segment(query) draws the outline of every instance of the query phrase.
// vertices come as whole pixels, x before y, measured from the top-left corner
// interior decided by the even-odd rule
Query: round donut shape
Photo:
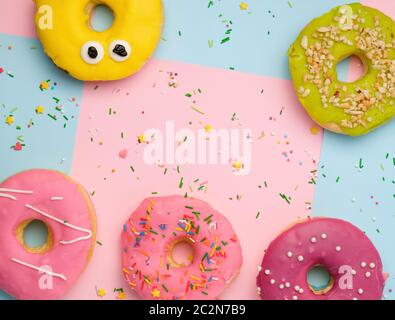
[[[45,51],[57,66],[79,80],[90,81],[102,81],[122,79],[138,72],[153,53],[160,39],[163,21],[163,9],[161,0],[35,0],[37,9],[35,19],[38,34]],[[93,29],[90,24],[91,14],[97,5],[105,5],[112,10],[115,18],[112,26],[107,30],[100,32]]]
[[[257,279],[258,292],[262,300],[378,300],[382,298],[385,283],[380,256],[375,247],[364,233],[351,224],[343,220],[327,218],[313,218],[296,224],[285,231],[271,243],[265,253]],[[329,272],[331,279],[328,286],[316,291],[307,281],[308,271],[317,266],[321,266]]]
[[[328,13],[314,20],[305,27],[289,50],[289,62],[292,78],[297,95],[301,103],[313,120],[326,129],[338,133],[353,136],[364,135],[392,118],[395,114],[395,25],[392,19],[377,10],[356,3],[337,7]],[[365,68],[365,75],[355,82],[349,83],[338,80],[336,69],[338,63],[350,56],[358,56],[362,61]]]
[[[125,223],[122,234],[122,272],[131,289],[135,290],[141,298],[166,300],[183,299],[216,299],[238,274],[242,263],[242,257],[241,248],[237,237],[231,225],[224,216],[212,208],[209,204],[197,199],[180,196],[170,196],[166,197],[157,197],[145,199]],[[173,257],[173,247],[180,242],[186,242],[193,248],[193,257],[188,265],[177,262]]]
[[[0,289],[18,299],[57,299],[62,297],[73,285],[86,266],[93,252],[96,233],[96,218],[93,206],[86,191],[79,185],[66,176],[58,172],[49,170],[31,170],[16,174],[0,184]],[[41,246],[32,248],[24,241],[24,232],[29,223],[37,219],[44,223],[48,230],[48,240]]]

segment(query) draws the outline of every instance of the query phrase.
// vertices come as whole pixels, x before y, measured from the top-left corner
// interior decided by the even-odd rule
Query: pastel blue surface
[[[392,289],[395,282],[395,258],[394,254],[395,234],[395,151],[393,140],[395,133],[395,122],[391,122],[366,136],[355,138],[347,137],[326,132],[321,156],[318,182],[314,200],[313,215],[341,218],[354,224],[366,233],[380,252],[384,267],[384,271],[389,273],[390,277],[386,286],[385,295],[386,299],[395,299],[395,295]]]
[[[156,53],[157,58],[180,61],[191,63],[228,69],[233,67],[237,70],[267,76],[289,79],[288,62],[287,52],[289,47],[295,40],[302,28],[314,18],[325,13],[335,6],[351,2],[342,0],[275,0],[251,0],[245,1],[249,5],[248,10],[243,11],[238,7],[242,0],[231,0],[221,1],[217,0],[187,1],[164,0],[166,18],[163,39]],[[227,37],[231,39],[222,45],[221,41]],[[209,41],[213,41],[212,48],[209,47]],[[230,35],[224,33],[231,29]],[[208,7],[211,1],[213,6]]]
[[[38,41],[19,37],[0,34],[0,62],[4,72],[0,74],[0,181],[13,174],[20,171],[33,168],[43,168],[54,169],[64,172],[70,172],[73,152],[75,134],[79,109],[77,102],[81,100],[83,83],[73,79],[55,67],[51,61],[44,55]],[[39,90],[40,82],[50,80],[50,90],[44,91]],[[35,110],[38,105],[45,106],[45,112],[41,115],[36,115]],[[20,152],[10,148],[18,142],[25,145]],[[11,125],[6,125],[5,120],[9,115],[13,115],[15,122]],[[0,292],[0,299],[12,299],[7,294]],[[59,112],[54,108],[58,105],[62,105],[64,113]],[[49,117],[48,113],[57,117],[57,122]],[[31,238],[40,238],[39,234]],[[53,98],[59,99],[58,104]],[[70,120],[64,119],[63,115]],[[31,239],[33,242],[38,239]],[[11,45],[11,50],[7,47]]]
[[[166,21],[163,38],[156,53],[157,58],[228,69],[232,67],[237,70],[261,75],[289,79],[287,50],[300,31],[311,19],[324,13],[334,6],[350,2],[337,0],[245,0],[249,6],[249,10],[241,11],[239,7],[241,0],[212,0],[213,4],[209,7],[210,0],[195,0],[183,1],[165,0]],[[37,166],[55,169],[65,172],[70,172],[78,112],[77,104],[81,99],[83,84],[71,78],[57,69],[43,53],[38,41],[0,34],[0,65],[5,71],[0,76],[0,180],[19,171]],[[390,290],[395,282],[395,262],[394,251],[395,237],[395,182],[395,150],[391,139],[395,134],[395,121],[364,137],[350,138],[325,132],[313,211],[314,216],[338,217],[352,222],[366,233],[380,251],[385,270],[391,274],[385,292],[386,299],[395,299],[395,294]],[[39,83],[48,79],[57,84],[53,90],[39,91]],[[52,97],[59,98],[68,121],[55,109],[56,103]],[[345,79],[348,64],[344,62],[339,69],[339,79]],[[11,148],[19,139],[26,145],[22,151],[16,152]],[[9,127],[5,122],[5,117],[14,114],[15,123]],[[44,115],[36,115],[35,108],[40,104],[45,107]],[[105,12],[98,12],[98,19],[105,19]],[[57,122],[50,118],[47,113],[57,116]],[[0,292],[0,299],[10,298]],[[8,50],[7,45],[12,43],[12,50]],[[229,42],[220,43],[229,36]],[[10,77],[7,72],[13,73],[14,78]],[[74,96],[77,102],[69,101]],[[27,127],[32,120],[34,125]]]
[[[81,100],[83,83],[73,79],[57,68],[44,54],[38,41],[21,37],[11,36],[0,34],[0,57],[1,67],[5,70],[0,76],[0,148],[1,152],[0,161],[0,181],[12,174],[26,169],[40,167],[59,170],[67,173],[71,167],[75,133],[77,125],[79,108],[76,104]],[[41,91],[39,87],[41,82],[50,80],[50,88],[46,91]],[[36,115],[35,108],[40,105],[44,106],[45,110],[42,115]],[[15,151],[11,148],[18,142],[25,145],[21,151]],[[9,115],[13,116],[15,122],[11,125],[7,125],[5,121]],[[54,108],[62,105],[63,113]],[[57,120],[53,120],[48,114],[56,116]],[[14,76],[8,76],[7,71]],[[7,45],[13,46],[10,50]],[[59,99],[58,103],[54,98]]]
[[[27,245],[28,246],[33,248],[38,247],[40,247],[47,243],[48,239],[48,229],[45,223],[44,223],[40,220],[32,220],[27,226],[24,230],[24,241]]]
[[[317,291],[327,289],[330,283],[331,277],[331,276],[329,272],[325,267],[321,266],[314,266],[307,274],[307,281],[312,288]]]
[[[113,13],[110,8],[104,5],[98,5],[98,6],[94,8],[90,23],[93,29],[100,32],[100,31],[104,31],[108,29],[113,25],[114,19],[115,18]]]
[[[0,300],[13,300],[13,298],[3,292],[0,291]]]

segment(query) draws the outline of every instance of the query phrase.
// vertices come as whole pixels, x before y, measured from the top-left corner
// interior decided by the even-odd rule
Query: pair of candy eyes
[[[90,64],[96,64],[100,62],[103,58],[105,54],[103,47],[99,42],[95,41],[88,41],[82,46],[81,51],[81,55],[84,61]],[[114,40],[110,45],[109,50],[109,54],[111,58],[115,61],[120,62],[127,60],[130,56],[131,52],[131,48],[130,44],[126,41],[122,40]]]

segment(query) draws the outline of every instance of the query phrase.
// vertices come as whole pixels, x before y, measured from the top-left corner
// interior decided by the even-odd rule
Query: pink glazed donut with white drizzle
[[[378,300],[382,298],[385,281],[381,259],[377,250],[367,236],[355,226],[343,220],[328,218],[313,218],[296,224],[285,231],[271,243],[265,253],[257,280],[258,292],[262,300]],[[330,276],[330,280],[326,288],[315,289],[307,282],[307,274],[314,266],[320,266],[327,270]]]
[[[86,191],[79,185],[63,174],[55,171],[47,170],[30,170],[15,175],[0,183],[0,289],[18,299],[59,299],[70,289],[84,269],[93,251],[96,228],[96,220],[94,208]],[[29,224],[37,219],[45,224],[48,231],[47,241],[41,247],[31,247],[24,241],[24,231]]]
[[[156,300],[192,300],[213,299],[217,298],[238,274],[242,264],[242,257],[241,248],[237,237],[229,221],[207,203],[197,199],[180,196],[169,196],[167,197],[156,197],[145,199],[125,223],[122,234],[122,270],[124,277],[131,289],[135,290],[142,299]],[[173,250],[176,245],[183,242],[189,244],[194,251],[188,263],[180,263],[173,258]]]

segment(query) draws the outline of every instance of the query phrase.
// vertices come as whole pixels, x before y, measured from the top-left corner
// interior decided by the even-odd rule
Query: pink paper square
[[[35,38],[37,37],[36,32],[34,21],[35,7],[35,3],[31,0],[16,0],[10,1],[2,0],[1,7],[0,29],[0,33]]]
[[[244,263],[240,275],[220,298],[225,299],[256,299],[255,277],[265,249],[271,240],[290,224],[309,215],[314,191],[314,179],[322,138],[322,130],[313,124],[297,101],[290,81],[172,62],[152,60],[141,73],[124,81],[95,84],[86,84],[80,114],[72,172],[72,176],[92,192],[98,218],[98,239],[103,245],[97,245],[92,261],[80,281],[67,298],[96,298],[95,287],[107,289],[106,298],[114,298],[113,289],[123,287],[130,298],[138,297],[129,291],[122,278],[120,262],[120,234],[124,222],[143,199],[155,192],[160,196],[185,193],[207,201],[230,219],[240,239],[243,250]],[[248,175],[232,175],[232,162],[225,165],[180,165],[177,172],[177,165],[147,165],[142,158],[146,144],[137,142],[138,136],[151,127],[164,130],[166,121],[174,121],[175,129],[188,128],[194,132],[208,125],[216,129],[250,129],[252,133],[252,169]],[[184,185],[180,189],[181,177]]]

